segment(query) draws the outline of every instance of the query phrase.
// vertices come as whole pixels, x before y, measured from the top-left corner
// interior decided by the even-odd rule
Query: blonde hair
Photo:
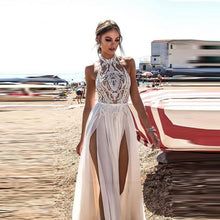
[[[111,30],[114,29],[119,33],[120,40],[119,45],[119,47],[122,53],[123,53],[123,49],[121,44],[122,40],[122,37],[120,29],[116,22],[112,20],[107,20],[100,22],[97,27],[96,29],[96,33],[94,34],[96,34],[97,50],[98,54],[101,53],[100,43],[99,40],[102,35]]]

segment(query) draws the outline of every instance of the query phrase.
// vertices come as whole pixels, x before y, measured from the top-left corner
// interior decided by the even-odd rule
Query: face
[[[113,57],[119,45],[120,41],[120,36],[118,32],[114,29],[111,30],[105,33],[101,36],[100,41],[101,53],[104,57],[109,58]]]

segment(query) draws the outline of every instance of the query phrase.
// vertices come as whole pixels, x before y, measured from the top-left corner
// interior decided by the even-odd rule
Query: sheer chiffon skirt
[[[97,103],[93,109],[88,119],[84,144],[79,164],[77,179],[76,184],[72,215],[72,220],[145,220],[144,214],[142,190],[141,190],[139,161],[138,150],[138,144],[133,119],[129,108],[127,104],[109,104]],[[128,158],[126,168],[125,180],[123,184],[123,191],[120,190],[120,182],[119,168],[120,147],[123,136],[126,140],[126,150]],[[92,158],[90,144],[90,139],[95,133],[96,151],[95,149],[97,161],[94,164],[94,158]]]

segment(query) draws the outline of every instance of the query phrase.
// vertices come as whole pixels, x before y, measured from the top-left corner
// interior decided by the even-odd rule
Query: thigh
[[[123,192],[126,179],[128,167],[129,158],[128,153],[128,149],[126,137],[125,132],[122,138],[120,146],[119,159],[119,173],[120,189],[120,195]]]

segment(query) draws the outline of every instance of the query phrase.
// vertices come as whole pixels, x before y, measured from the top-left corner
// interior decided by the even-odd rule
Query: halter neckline
[[[108,58],[110,59],[104,57],[100,54],[99,58],[100,56],[100,60],[101,60],[105,63],[109,63],[110,64],[115,62],[117,57],[115,54],[112,58]]]

